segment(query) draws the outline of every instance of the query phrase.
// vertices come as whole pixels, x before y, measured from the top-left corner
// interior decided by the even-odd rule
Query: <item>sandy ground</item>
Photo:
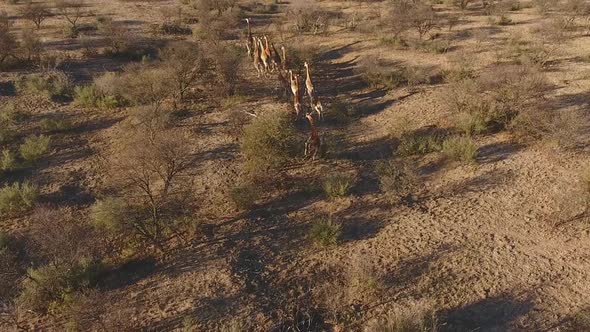
[[[393,155],[388,136],[390,126],[401,116],[411,116],[417,127],[448,125],[449,115],[442,102],[444,83],[419,87],[418,92],[405,89],[378,92],[359,84],[354,70],[362,57],[374,55],[408,64],[447,68],[453,56],[460,52],[468,53],[476,70],[493,62],[493,50],[515,30],[526,32],[542,19],[531,7],[512,14],[514,25],[493,27],[498,30],[477,46],[473,38],[453,39],[454,50],[442,55],[413,50],[394,50],[380,43],[375,35],[346,31],[296,39],[326,50],[316,85],[323,99],[342,98],[351,102],[364,115],[347,125],[322,124],[322,132],[339,136],[339,148],[334,158],[299,165],[289,172],[294,181],[308,183],[339,171],[357,176],[351,197],[334,201],[288,189],[280,190],[248,214],[226,213],[204,216],[203,227],[191,246],[180,251],[167,261],[138,271],[134,282],[109,290],[117,301],[112,306],[127,316],[139,330],[156,331],[181,329],[187,317],[195,319],[194,331],[211,331],[238,319],[257,331],[269,331],[279,322],[291,320],[297,312],[320,313],[329,320],[330,309],[355,313],[363,322],[411,301],[426,301],[438,308],[442,331],[565,331],[573,314],[589,305],[590,277],[590,231],[586,219],[560,224],[560,216],[578,213],[563,208],[576,197],[579,173],[588,163],[587,150],[565,151],[545,143],[519,144],[506,132],[477,137],[479,152],[477,165],[444,164],[436,153],[416,159],[424,185],[414,206],[390,206],[379,192],[378,181],[373,170],[376,161]],[[115,139],[119,121],[127,114],[123,111],[107,114],[50,102],[11,96],[0,96],[0,102],[19,98],[34,117],[58,111],[70,115],[77,125],[74,131],[56,136],[51,156],[29,176],[42,187],[45,200],[57,204],[73,204],[83,213],[94,199],[101,179],[97,177],[94,154],[104,150]],[[200,159],[193,171],[196,192],[211,203],[210,191],[238,166],[240,145],[227,134],[227,114],[215,110],[183,119],[178,126],[194,135],[194,148]],[[585,36],[573,39],[547,74],[556,87],[548,97],[565,110],[587,108],[590,64],[574,60],[587,54],[590,47]],[[91,10],[127,20],[138,31],[159,18],[160,7],[174,5],[172,1],[99,1]],[[343,225],[343,241],[339,246],[323,249],[316,248],[306,236],[311,217],[320,214],[330,214]],[[343,280],[359,256],[365,260],[383,285],[377,294],[343,295]],[[468,11],[462,21],[450,34],[486,28],[486,17]],[[74,60],[70,71],[80,70],[82,78],[102,72],[101,60]],[[382,4],[361,5],[345,3],[320,2],[321,6],[361,12],[371,11]],[[55,38],[57,23],[51,20],[46,31],[48,48],[76,48]],[[263,105],[270,108],[277,100],[266,90],[267,96],[237,107],[253,109]],[[60,330],[59,325],[42,318],[30,323],[42,330]],[[11,230],[25,229],[27,220],[9,220]],[[13,79],[17,73],[0,73],[3,82]],[[38,132],[33,124],[23,133]],[[247,80],[257,81],[250,68]]]

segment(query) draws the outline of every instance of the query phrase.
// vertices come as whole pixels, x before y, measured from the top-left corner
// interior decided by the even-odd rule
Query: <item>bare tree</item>
[[[139,126],[129,130],[130,136],[124,139],[121,147],[111,159],[109,168],[114,185],[122,189],[123,193],[123,199],[134,212],[128,217],[121,221],[123,228],[131,232],[143,241],[153,245],[162,251],[166,250],[166,244],[170,230],[174,228],[172,223],[176,214],[185,208],[183,201],[188,196],[186,191],[187,179],[185,172],[192,162],[192,158],[186,142],[186,137],[176,131],[166,129],[161,126],[155,130],[148,130],[144,127]]]
[[[33,3],[32,1],[28,1],[26,5],[21,8],[20,12],[23,18],[30,21],[34,23],[37,29],[40,29],[42,22],[46,20],[51,14],[48,8],[42,3]]]
[[[2,64],[8,57],[13,56],[18,44],[11,31],[12,23],[8,17],[7,13],[2,11],[0,14],[0,64]]]
[[[207,61],[202,50],[197,44],[189,42],[176,42],[160,51],[160,57],[164,63],[164,70],[173,82],[174,86],[172,93],[177,101],[183,101],[188,91],[193,87],[195,83],[206,75]]]
[[[78,26],[78,22],[81,17],[85,15],[85,4],[83,0],[56,0],[55,7],[58,13],[71,25],[72,29],[77,30]]]

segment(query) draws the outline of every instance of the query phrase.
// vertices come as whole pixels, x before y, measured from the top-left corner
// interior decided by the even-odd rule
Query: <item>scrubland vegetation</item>
[[[99,331],[486,331],[583,331],[590,326],[585,294],[590,286],[589,240],[590,174],[588,163],[588,102],[590,87],[590,5],[581,0],[414,0],[315,0],[295,1],[239,0],[55,0],[0,0],[0,330]]]

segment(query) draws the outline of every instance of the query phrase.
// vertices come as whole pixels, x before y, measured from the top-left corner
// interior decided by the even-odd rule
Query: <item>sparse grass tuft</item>
[[[483,132],[487,129],[485,118],[483,114],[478,112],[469,113],[465,112],[461,112],[456,115],[454,119],[456,127],[463,132],[467,136],[475,135],[479,134]]]
[[[402,134],[399,138],[399,144],[397,148],[397,153],[401,156],[421,155],[440,150],[442,138],[439,134],[430,134],[414,132],[409,132]]]
[[[325,217],[316,219],[313,223],[310,232],[310,237],[313,241],[319,245],[324,246],[336,245],[338,243],[341,232],[341,225],[334,222],[330,218]]]
[[[39,194],[39,191],[37,187],[27,182],[21,183],[16,182],[11,185],[6,185],[0,189],[0,215],[8,214],[27,211],[33,207]]]
[[[400,201],[411,197],[418,187],[419,178],[415,171],[408,163],[391,159],[392,160],[382,161],[376,165],[376,172],[379,178],[380,186],[381,190],[384,194],[392,203],[396,203]]]
[[[442,145],[442,151],[445,156],[449,159],[466,163],[474,163],[477,155],[477,147],[473,140],[470,137],[462,136],[460,137],[452,137],[445,140]]]
[[[26,138],[24,143],[20,147],[20,153],[23,159],[29,162],[32,162],[37,160],[47,153],[49,149],[50,141],[50,137],[42,135],[38,136],[31,136]]]
[[[372,321],[364,330],[367,332],[437,332],[437,324],[436,315],[434,309],[422,303],[417,303],[398,308],[390,312],[383,318]]]
[[[353,179],[347,176],[343,175],[333,175],[326,178],[323,184],[323,188],[326,195],[331,199],[344,197],[348,195],[351,188],[353,184]]]
[[[44,132],[52,133],[55,132],[60,132],[69,130],[73,126],[70,120],[63,116],[53,116],[49,117],[43,119],[40,124]]]
[[[243,210],[249,210],[254,206],[256,201],[260,198],[260,188],[254,184],[244,184],[234,187],[231,191],[230,196],[232,200],[238,209]]]

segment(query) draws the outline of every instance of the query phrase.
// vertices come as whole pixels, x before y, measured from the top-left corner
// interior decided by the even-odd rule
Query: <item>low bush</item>
[[[16,182],[11,185],[6,185],[0,188],[0,215],[3,215],[24,212],[31,209],[36,202],[39,194],[38,187],[27,182],[21,183]]]
[[[90,210],[90,216],[93,226],[97,228],[111,233],[115,233],[121,231],[125,216],[127,207],[123,200],[111,197],[96,201],[92,206]]]
[[[231,189],[230,195],[231,199],[238,209],[242,210],[246,210],[250,209],[254,206],[256,201],[261,197],[260,189],[256,184],[245,184],[239,185]]]
[[[323,217],[313,221],[312,226],[310,232],[310,238],[317,244],[323,246],[337,245],[341,232],[341,226],[335,222],[333,222],[331,218],[327,218]]]
[[[394,203],[410,198],[418,188],[419,178],[416,172],[408,163],[392,159],[377,163],[375,171],[379,178],[380,188],[388,200]]]
[[[25,114],[21,111],[16,103],[12,102],[7,102],[0,107],[0,125],[7,126],[13,125],[21,121],[25,118]]]
[[[551,87],[546,78],[536,67],[520,65],[499,65],[485,71],[476,79],[468,78],[452,82],[445,94],[446,101],[449,111],[478,118],[479,126],[483,120],[487,129],[491,126],[505,129],[520,112],[542,108],[544,93]]]
[[[74,101],[77,105],[88,108],[113,109],[119,107],[121,104],[116,96],[110,95],[105,95],[100,92],[93,84],[89,86],[79,86],[75,87],[74,92]]]
[[[67,264],[50,264],[37,268],[32,268],[27,271],[28,278],[23,281],[23,289],[19,297],[19,301],[22,305],[31,310],[42,313],[47,312],[55,313],[60,311],[61,305],[77,292],[92,287],[96,284],[98,276],[103,269],[102,262],[82,259],[78,263],[71,266]]]
[[[38,136],[30,136],[26,138],[23,144],[21,144],[19,148],[21,157],[26,161],[31,162],[35,161],[39,159],[48,152],[50,144],[50,137],[42,135]]]
[[[5,172],[7,171],[11,171],[17,168],[18,167],[15,155],[8,149],[3,149],[0,158],[0,170]]]
[[[241,145],[241,150],[245,158],[245,167],[246,171],[252,174],[259,174],[268,170],[280,168],[285,165],[294,154],[296,150],[296,144],[297,142],[293,122],[289,113],[283,110],[264,112],[244,128],[244,133]]]
[[[333,175],[328,177],[324,180],[323,187],[325,194],[331,199],[344,197],[348,195],[351,188],[353,184],[353,179],[347,176],[343,175]]]
[[[72,85],[68,76],[64,73],[60,71],[55,70],[47,72],[32,74],[22,78],[17,83],[17,90],[22,93],[45,96],[51,98],[67,98],[71,95],[72,89]]]
[[[477,146],[471,138],[464,136],[458,137],[452,137],[445,140],[442,145],[442,151],[445,156],[449,159],[466,163],[474,163],[476,159],[477,153]]]

